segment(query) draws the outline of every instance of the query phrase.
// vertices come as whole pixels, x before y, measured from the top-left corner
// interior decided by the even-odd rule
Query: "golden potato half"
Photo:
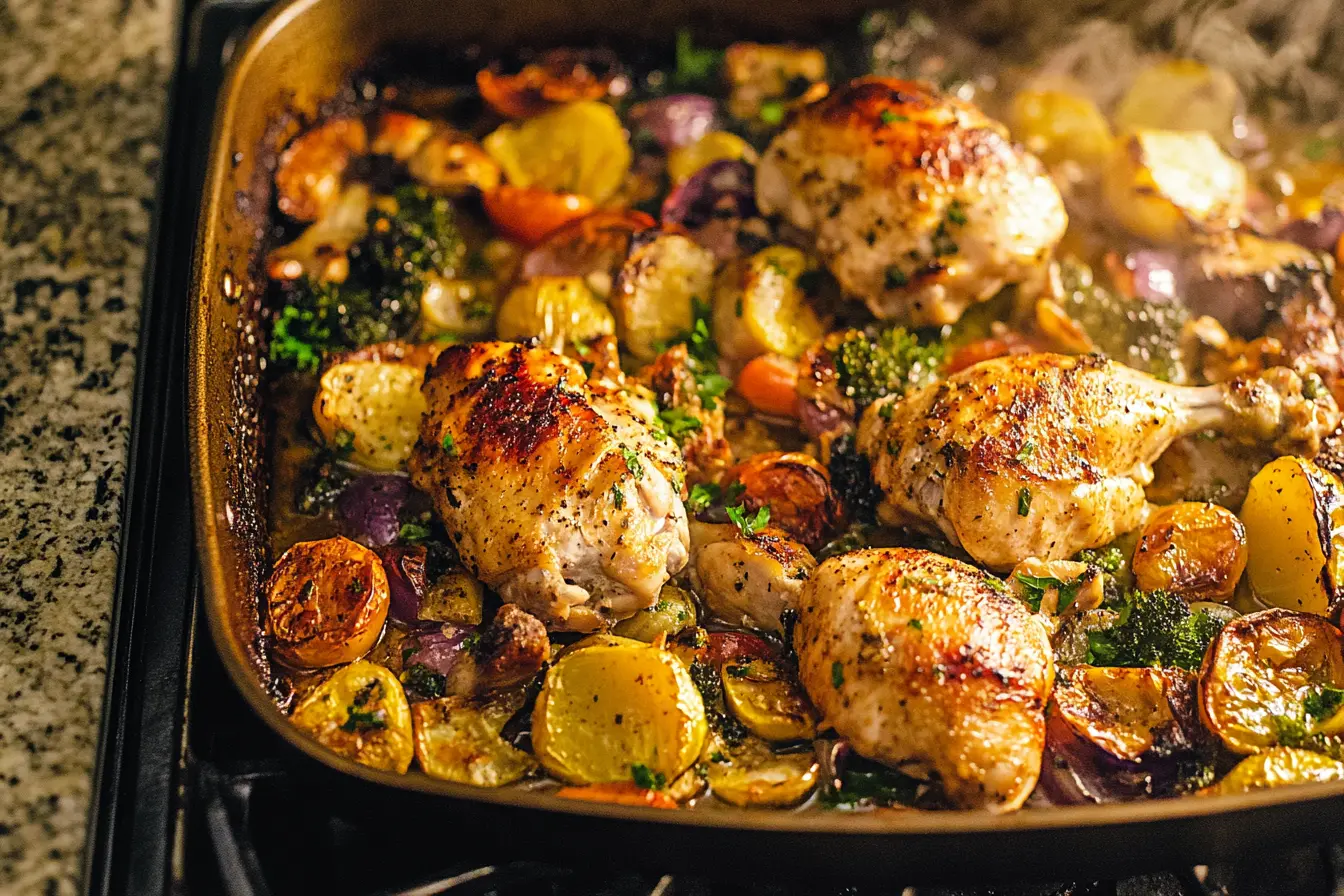
[[[1240,617],[1225,625],[1207,652],[1200,675],[1200,711],[1205,724],[1232,752],[1250,754],[1279,744],[1289,737],[1311,733],[1324,719],[1310,718],[1310,698],[1324,689],[1344,689],[1344,650],[1339,629],[1317,615],[1272,608]]]
[[[1245,528],[1248,550],[1247,576],[1256,596],[1269,605],[1323,615],[1335,613],[1344,575],[1344,507],[1337,478],[1309,461],[1295,457],[1279,457],[1262,468],[1251,481],[1240,515]]]
[[[386,668],[367,661],[358,661],[338,671],[300,703],[290,717],[293,724],[333,751],[356,762],[375,768],[405,773],[413,756],[411,713],[405,694],[395,675]]]
[[[692,765],[701,751],[707,732],[704,704],[686,666],[668,651],[626,639],[608,638],[565,653],[549,671],[534,709],[532,734],[535,756],[550,773],[571,783],[590,784],[632,780],[632,769],[640,765],[649,773],[670,782]]]
[[[301,668],[319,668],[348,663],[361,657],[374,646],[384,626],[389,610],[389,585],[382,563],[372,550],[340,536],[295,544],[278,560],[266,585],[266,628],[273,654],[285,664]]]
[[[470,698],[454,696],[418,703],[411,707],[414,730],[414,751],[421,768],[432,777],[483,787],[497,787],[516,781],[537,767],[531,755],[513,747],[500,736],[501,728],[520,707],[522,701],[503,698]]]
[[[1230,600],[1247,563],[1246,533],[1242,522],[1229,510],[1211,503],[1185,502],[1162,508],[1149,518],[1133,556],[1131,568],[1139,586],[1143,591],[1166,590],[1192,601],[1198,600],[1224,602]]]

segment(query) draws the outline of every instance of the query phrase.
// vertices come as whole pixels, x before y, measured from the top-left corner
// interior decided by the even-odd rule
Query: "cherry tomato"
[[[775,651],[768,642],[759,636],[743,632],[723,631],[709,633],[708,660],[715,666],[745,657],[755,659],[772,659],[775,655]]]

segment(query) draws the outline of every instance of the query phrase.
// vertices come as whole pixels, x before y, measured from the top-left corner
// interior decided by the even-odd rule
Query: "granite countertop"
[[[0,3],[0,384],[0,693],[0,890],[6,894],[77,892],[102,701],[110,612],[116,572],[121,494],[126,466],[139,311],[177,6],[169,0],[8,0]]]

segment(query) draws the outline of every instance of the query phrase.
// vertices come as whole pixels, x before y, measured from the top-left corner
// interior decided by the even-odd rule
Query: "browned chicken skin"
[[[1041,283],[1052,251],[1066,229],[1067,217],[1060,194],[1039,161],[1010,142],[1006,129],[970,104],[942,95],[924,83],[866,76],[855,80],[800,110],[770,144],[757,168],[756,197],[762,212],[779,215],[816,237],[816,247],[845,291],[864,300],[876,316],[929,324],[954,323],[967,307],[989,298],[1010,283]]]
[[[1144,486],[1152,480],[1152,464],[1178,436],[1211,429],[1248,441],[1271,442],[1278,451],[1313,456],[1341,416],[1329,394],[1305,398],[1300,377],[1284,367],[1266,371],[1263,377],[1201,387],[1174,386],[1100,357],[1029,353],[982,362],[904,398],[886,397],[867,408],[860,425],[858,446],[871,460],[874,478],[886,497],[878,512],[886,523],[935,528],[985,566],[1006,571],[1025,558],[1060,559],[1105,543],[1140,524],[1145,505]]]
[[[464,562],[477,577],[553,629],[590,631],[655,603],[661,586],[687,563],[689,539],[685,511],[680,499],[683,477],[681,458],[674,445],[653,436],[654,407],[630,391],[589,382],[580,364],[545,350],[506,342],[483,342],[446,349],[427,373],[423,389],[428,406],[410,464],[413,483],[431,497]]]
[[[794,640],[802,684],[825,719],[858,753],[918,776],[938,777],[952,803],[965,808],[1016,809],[1028,797],[1038,779],[1045,737],[1044,707],[1054,678],[1052,651],[1045,626],[1021,601],[993,587],[987,576],[970,566],[927,551],[897,548],[854,551],[825,561],[813,573],[801,591]]]

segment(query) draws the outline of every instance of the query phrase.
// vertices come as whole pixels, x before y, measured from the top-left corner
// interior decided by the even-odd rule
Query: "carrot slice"
[[[765,413],[788,417],[796,417],[798,369],[796,363],[780,355],[766,354],[752,359],[740,372],[736,385],[737,391],[755,408]]]
[[[677,809],[677,802],[663,792],[638,787],[632,783],[619,782],[613,783],[563,787],[557,791],[557,795],[565,798],[585,801],[614,803],[621,805],[646,806],[663,809]]]
[[[483,194],[483,204],[487,214],[498,229],[506,235],[529,246],[535,246],[547,236],[567,224],[592,212],[594,205],[591,199],[577,194],[552,192],[543,188],[529,187],[522,188],[504,184]]]

